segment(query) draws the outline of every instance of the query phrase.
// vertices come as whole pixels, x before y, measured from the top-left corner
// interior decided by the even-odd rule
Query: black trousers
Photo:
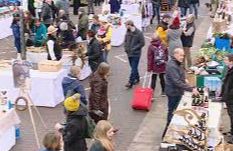
[[[164,77],[165,73],[161,73],[159,74],[152,74],[152,77],[151,88],[155,90],[157,78],[157,75],[159,75],[160,81],[162,92],[166,91],[165,90],[165,82]]]
[[[231,131],[231,135],[233,135],[233,104],[226,103],[227,109],[228,114],[230,118],[231,128],[230,133]]]
[[[78,10],[80,6],[80,0],[73,0],[73,15],[78,15]]]

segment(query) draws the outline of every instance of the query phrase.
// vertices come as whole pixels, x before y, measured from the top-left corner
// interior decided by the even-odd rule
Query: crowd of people
[[[111,108],[108,96],[108,78],[110,70],[110,66],[108,63],[108,55],[111,49],[112,26],[104,16],[93,15],[91,24],[90,26],[88,14],[83,7],[79,8],[80,1],[74,0],[74,15],[78,15],[78,26],[76,27],[70,18],[69,13],[69,1],[63,0],[59,0],[55,3],[51,0],[46,0],[42,3],[37,5],[34,13],[28,11],[24,13],[24,34],[27,34],[26,45],[38,47],[45,46],[48,54],[48,60],[54,60],[59,61],[62,57],[62,50],[67,49],[73,53],[72,62],[72,66],[68,75],[62,80],[62,86],[65,98],[64,105],[64,113],[66,117],[66,124],[56,124],[56,132],[47,134],[44,138],[43,144],[47,151],[57,151],[62,148],[66,151],[87,151],[87,146],[86,141],[88,130],[88,126],[87,117],[90,117],[96,124],[93,136],[94,140],[90,148],[91,151],[111,151],[115,150],[114,144],[111,137],[118,131],[113,127],[109,121],[109,117]],[[158,76],[160,78],[161,90],[161,96],[167,96],[168,100],[168,109],[167,122],[164,134],[181,99],[185,91],[190,91],[195,95],[199,95],[197,89],[189,84],[185,77],[185,73],[192,64],[190,49],[192,47],[196,29],[195,21],[198,17],[198,7],[200,4],[199,0],[179,0],[175,3],[173,0],[169,0],[169,6],[174,12],[160,16],[161,0],[152,0],[154,11],[154,16],[157,15],[157,25],[147,51],[147,70],[151,75],[151,88],[155,90]],[[128,82],[125,86],[128,90],[140,83],[140,77],[138,69],[139,64],[145,42],[143,32],[137,28],[132,20],[129,20],[124,23],[127,30],[125,36],[124,47],[128,60],[131,73],[129,76]],[[89,77],[90,91],[89,97],[87,97],[84,88],[79,79],[82,66],[77,63],[79,58],[83,62],[87,59],[93,74]],[[232,56],[226,57],[230,70],[224,83],[222,96],[225,101],[229,101],[233,96],[228,94],[232,91],[232,86],[226,83],[233,82],[231,77],[233,60]],[[15,46],[19,55],[21,51],[20,38],[20,27],[19,23],[20,17],[16,12],[11,26],[15,41]],[[88,41],[87,52],[84,51],[80,41]],[[101,0],[96,0],[94,5],[99,5]],[[120,11],[118,7],[111,9],[116,9],[112,13]],[[110,4],[116,7],[114,2],[110,0]],[[181,17],[187,18],[181,23]],[[228,113],[232,115],[231,108]],[[227,105],[231,107],[230,101]],[[180,12],[176,8],[180,8]],[[118,5],[121,2],[117,1]],[[189,9],[189,14],[186,13]]]

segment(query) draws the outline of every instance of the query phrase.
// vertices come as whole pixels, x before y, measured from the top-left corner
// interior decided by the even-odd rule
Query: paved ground
[[[131,109],[130,102],[132,94],[132,90],[125,90],[124,85],[127,81],[129,73],[129,69],[126,57],[122,46],[120,47],[114,47],[111,51],[109,57],[109,62],[111,66],[111,75],[109,78],[109,97],[111,101],[112,111],[111,116],[111,120],[116,127],[120,129],[120,130],[115,139],[116,145],[116,151],[157,151],[159,144],[161,141],[161,136],[166,120],[166,97],[160,97],[160,88],[158,87],[155,92],[155,101],[152,110],[149,112],[135,111]],[[18,113],[22,121],[21,128],[21,139],[18,140],[16,145],[11,151],[35,151],[37,150],[29,115],[27,111]],[[46,132],[52,130],[55,123],[63,120],[62,106],[58,105],[57,107],[53,108],[38,107],[39,110],[47,124],[48,129],[44,129],[43,125],[39,121],[36,115],[36,121],[40,139],[41,140]],[[193,50],[193,54],[195,54],[205,38],[210,24],[210,20],[203,4],[209,0],[201,0],[200,16],[196,23],[197,27],[197,32],[195,38]],[[9,37],[0,41],[0,58],[9,59],[15,56],[12,39],[12,37]],[[146,45],[144,48],[142,57],[140,63],[140,70],[141,76],[145,73],[146,67],[146,49],[150,40],[148,37],[151,37],[153,33],[155,25],[145,31]],[[88,80],[82,82],[87,89],[88,87]],[[77,17],[72,15],[72,18],[76,23]],[[224,115],[224,121],[228,118]]]

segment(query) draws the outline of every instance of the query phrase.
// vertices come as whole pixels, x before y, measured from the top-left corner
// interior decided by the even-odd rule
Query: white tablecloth
[[[139,29],[141,30],[142,28],[142,19],[140,15],[124,15],[122,18],[122,25],[120,26],[113,26],[113,30],[112,34],[111,43],[112,46],[119,46],[123,44],[126,32],[126,28],[124,23],[128,20],[130,20],[134,21],[135,26]]]
[[[14,146],[16,142],[15,133],[15,124],[19,124],[20,122],[19,118],[16,113],[14,109],[12,109],[5,113],[4,113],[5,115],[0,116],[0,125],[2,133],[1,131],[0,134],[0,151],[8,151]]]
[[[67,71],[63,69],[58,72],[40,72],[37,70],[31,70],[30,75],[31,73],[31,85],[30,96],[35,106],[39,106],[54,107],[58,104],[64,100],[63,92],[61,83],[64,76],[66,76],[67,72]],[[0,83],[3,83],[0,85],[0,89],[4,89],[8,91],[9,99],[13,101],[19,96],[19,89],[14,88],[13,78],[12,76],[12,72],[11,70],[7,70],[5,71],[1,71],[0,74]]]
[[[7,17],[9,18],[4,18],[0,19],[0,26],[1,24],[0,33],[0,39],[6,38],[7,37],[11,35],[12,35],[12,31],[10,27],[13,19],[13,17]]]
[[[39,53],[31,52],[27,52],[27,60],[33,63],[37,63],[44,60],[47,60],[47,53],[45,52]],[[79,80],[83,80],[90,76],[90,75],[92,72],[89,65],[88,66],[88,62],[86,62],[86,63],[83,67],[80,73],[80,76]],[[63,65],[66,70],[67,74],[68,73],[70,68],[72,65],[72,63],[71,58],[69,54],[64,54],[61,60]]]
[[[124,10],[124,14],[138,14],[140,10],[140,5],[135,3],[136,4],[121,4],[121,9]]]

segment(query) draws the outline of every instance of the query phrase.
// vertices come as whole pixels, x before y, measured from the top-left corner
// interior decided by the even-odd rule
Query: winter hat
[[[61,31],[65,31],[68,30],[68,24],[66,22],[62,22],[59,27]]]
[[[58,29],[51,25],[48,27],[48,31],[47,34],[51,34],[57,31]]]
[[[172,23],[173,26],[178,27],[180,26],[180,21],[179,17],[175,17]]]
[[[105,28],[103,27],[101,27],[98,31],[97,35],[98,34],[100,36],[104,35],[106,32]]]
[[[66,99],[65,98],[64,105],[64,106],[67,111],[74,112],[78,110],[80,105],[80,94],[78,93],[74,94],[73,96],[69,97]]]

